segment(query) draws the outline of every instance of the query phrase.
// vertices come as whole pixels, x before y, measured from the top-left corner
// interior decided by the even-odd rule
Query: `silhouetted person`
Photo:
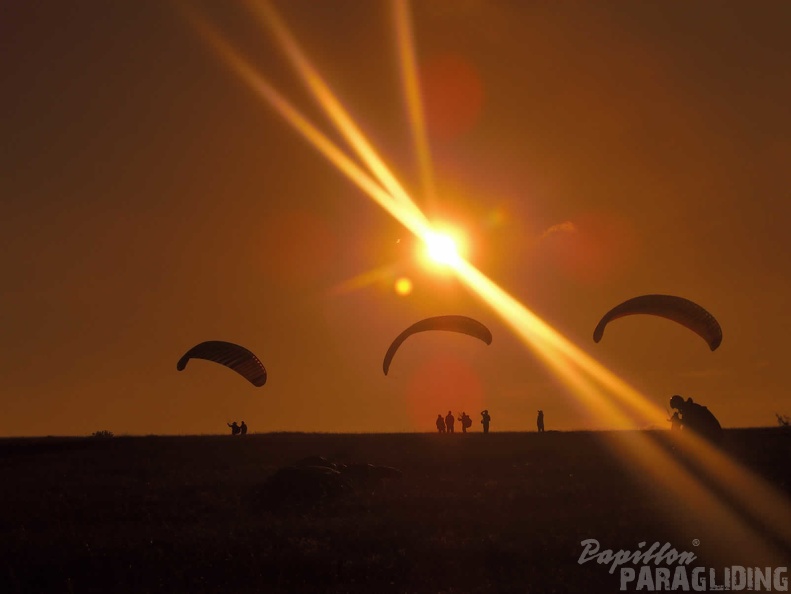
[[[233,435],[237,435],[240,433],[241,429],[235,420],[232,424],[226,424],[231,428],[232,434]]]
[[[538,410],[537,421],[537,428],[538,432],[544,432],[544,415],[543,410]]]
[[[682,420],[678,411],[673,413],[672,417],[667,420],[671,423],[671,430],[673,431],[680,430],[682,426]]]
[[[438,414],[436,421],[436,424],[438,432],[441,433],[445,432],[446,428],[445,423],[445,421],[441,414]]]
[[[241,435],[246,435],[247,433],[248,428],[244,421],[242,421],[240,427],[240,431]]]
[[[445,423],[447,430],[448,433],[453,433],[454,431],[454,426],[455,420],[453,415],[451,411],[449,411],[445,418]]]
[[[463,411],[458,419],[460,421],[462,428],[462,433],[466,433],[468,428],[472,425],[472,421],[470,417]]]
[[[722,437],[722,429],[720,423],[712,413],[706,407],[696,403],[689,397],[686,401],[679,395],[673,395],[670,400],[670,404],[671,408],[675,409],[680,413],[682,430],[690,430],[696,433],[700,436],[708,439],[713,442],[719,442]]]
[[[491,418],[489,414],[488,409],[485,410],[481,412],[482,418],[481,422],[483,426],[483,431],[484,433],[488,433],[489,429],[489,425],[491,420]]]

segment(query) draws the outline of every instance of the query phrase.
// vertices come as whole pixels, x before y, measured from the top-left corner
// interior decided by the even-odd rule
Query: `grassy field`
[[[715,526],[708,525],[694,505],[667,496],[651,479],[621,463],[607,433],[553,433],[431,434],[256,434],[243,437],[208,436],[0,439],[0,533],[0,592],[612,592],[619,590],[618,575],[595,563],[578,564],[584,539],[596,538],[604,548],[635,550],[639,542],[669,542],[679,551],[694,551],[701,565],[762,563],[762,559],[726,558],[709,545],[724,538]],[[265,480],[279,468],[313,454],[344,462],[363,462],[400,468],[404,476],[314,500],[269,501],[263,496]],[[725,450],[789,496],[790,431],[764,429],[726,431]],[[640,434],[620,434],[621,447],[640,447]],[[670,432],[651,432],[651,438],[665,443]],[[788,543],[776,543],[790,561]]]

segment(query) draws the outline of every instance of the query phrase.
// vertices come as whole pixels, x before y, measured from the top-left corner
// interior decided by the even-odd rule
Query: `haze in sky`
[[[0,258],[4,279],[0,291],[0,435],[83,435],[101,429],[134,434],[221,433],[227,421],[244,419],[252,431],[432,431],[438,413],[467,411],[480,432],[479,410],[490,410],[493,431],[534,430],[537,409],[544,410],[546,429],[610,429],[607,419],[592,414],[496,312],[448,269],[424,257],[422,242],[349,180],[244,82],[198,31],[187,14],[200,14],[286,99],[351,158],[353,153],[303,84],[277,39],[242,3],[92,2],[5,3],[0,11],[2,93]],[[773,425],[776,413],[791,414],[787,365],[791,199],[791,48],[789,3],[572,3],[414,2],[408,8],[431,168],[423,170],[404,82],[396,13],[392,2],[317,2],[298,0],[273,5],[324,80],[430,221],[456,230],[466,258],[485,275],[661,408],[676,393],[708,405],[725,427]],[[591,337],[602,314],[629,297],[655,293],[685,296],[707,308],[722,325],[722,345],[714,352],[696,334],[668,320],[636,316],[613,321],[598,344]],[[195,359],[180,373],[175,364],[189,348],[208,339],[235,342],[255,352],[267,369],[267,383],[258,389],[222,366]],[[386,377],[381,362],[394,337],[421,318],[447,314],[475,317],[492,331],[491,345],[454,333],[424,333],[403,343]]]

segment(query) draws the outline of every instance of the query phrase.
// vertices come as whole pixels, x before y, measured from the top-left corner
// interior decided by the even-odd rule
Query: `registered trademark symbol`
[[[693,539],[692,541],[692,545],[696,547],[700,545],[700,540],[698,539]]]

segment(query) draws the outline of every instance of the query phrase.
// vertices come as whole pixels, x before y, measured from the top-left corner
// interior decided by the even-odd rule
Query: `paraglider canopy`
[[[267,372],[263,365],[256,355],[244,347],[233,343],[222,341],[206,341],[191,348],[180,358],[177,364],[177,370],[184,370],[189,360],[195,358],[212,361],[223,365],[237,372],[257,387],[263,386],[267,380]]]
[[[717,320],[705,309],[696,303],[682,297],[668,295],[652,294],[637,297],[627,300],[613,308],[603,316],[594,330],[593,339],[597,343],[601,340],[605,328],[609,322],[629,315],[644,314],[662,317],[676,322],[696,333],[706,341],[712,351],[716,350],[722,342],[722,330]]]
[[[398,335],[391,344],[384,358],[383,365],[384,374],[387,375],[392,360],[396,352],[402,343],[413,334],[420,332],[433,330],[448,331],[466,334],[482,340],[488,345],[492,343],[492,335],[489,329],[477,320],[462,315],[443,315],[424,319],[410,326]]]

